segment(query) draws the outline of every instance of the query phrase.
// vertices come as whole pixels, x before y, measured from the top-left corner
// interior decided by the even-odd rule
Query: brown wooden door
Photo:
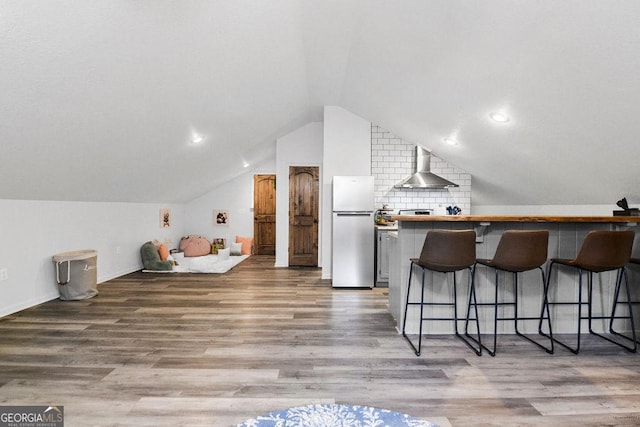
[[[275,187],[276,179],[276,175],[254,175],[254,253],[258,255],[275,255],[275,240],[276,228],[275,224],[276,216],[276,192]]]
[[[289,266],[318,266],[318,216],[319,194],[319,167],[292,166],[290,170],[289,183]]]

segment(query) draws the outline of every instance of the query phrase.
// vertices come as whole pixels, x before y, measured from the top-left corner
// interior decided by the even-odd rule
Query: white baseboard
[[[35,306],[58,298],[59,294],[56,292],[52,292],[41,296],[40,297],[25,301],[19,303],[8,307],[3,307],[0,313],[0,318]]]
[[[135,265],[137,266],[132,266],[104,276],[100,276],[97,283],[99,284],[119,277],[138,271],[142,269],[142,265]]]

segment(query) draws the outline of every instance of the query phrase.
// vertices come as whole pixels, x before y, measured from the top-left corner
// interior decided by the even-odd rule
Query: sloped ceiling
[[[406,139],[432,149],[435,154],[473,175],[473,204],[608,204],[626,196],[630,203],[640,203],[640,143],[640,3],[636,0],[525,1],[509,0],[324,1],[320,0],[188,1],[125,0],[93,1],[25,1],[0,2],[0,198],[154,202],[185,202],[246,171],[242,163],[256,164],[275,155],[275,139],[313,120],[321,120],[323,105],[339,105]],[[492,123],[487,114],[501,109],[512,117],[507,124]],[[189,144],[193,133],[207,136],[203,145]],[[447,146],[442,138],[454,136],[460,143]]]

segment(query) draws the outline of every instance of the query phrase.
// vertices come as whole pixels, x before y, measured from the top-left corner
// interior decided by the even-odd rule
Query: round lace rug
[[[400,413],[388,410],[364,406],[328,404],[317,404],[305,406],[290,408],[249,419],[237,427],[366,427],[370,426],[383,427],[437,427],[437,425]]]

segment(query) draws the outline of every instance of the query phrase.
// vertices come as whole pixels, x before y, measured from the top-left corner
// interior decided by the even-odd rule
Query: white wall
[[[249,237],[253,236],[253,179],[255,174],[275,174],[275,159],[270,159],[239,176],[217,187],[211,191],[185,204],[184,209],[185,214],[184,235],[190,234],[201,235],[210,241],[214,238],[225,238],[228,242],[235,241],[235,236],[242,236]],[[214,225],[213,210],[226,210],[229,214],[229,220],[227,225]]]
[[[275,263],[276,267],[288,267],[289,219],[289,166],[320,166],[320,182],[322,182],[323,138],[323,122],[312,122],[278,139],[276,149],[276,258]],[[319,223],[319,246],[318,265],[322,266],[323,262],[322,253],[323,242],[320,238],[322,234],[323,224],[321,219]],[[320,190],[320,213],[322,209],[322,184]]]
[[[140,248],[144,242],[155,239],[175,245],[182,232],[183,210],[181,205],[42,201],[0,200],[0,269],[8,269],[8,280],[0,282],[0,317],[58,297],[58,292],[54,274],[53,254],[84,249],[97,249],[97,265],[98,283],[141,269]],[[170,208],[172,212],[172,227],[160,228],[160,208]]]
[[[364,119],[342,108],[333,106],[324,106],[324,129],[322,189],[323,197],[321,212],[321,219],[323,226],[321,237],[323,266],[322,271],[322,279],[328,279],[332,277],[331,261],[332,247],[332,214],[331,210],[332,180],[333,176],[348,175],[371,175],[371,123]]]

